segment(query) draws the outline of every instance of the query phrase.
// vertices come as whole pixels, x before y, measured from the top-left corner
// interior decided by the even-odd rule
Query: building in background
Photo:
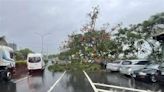
[[[14,43],[8,43],[9,48],[10,46],[15,52],[17,49],[17,45]]]
[[[8,44],[6,40],[5,41],[5,36],[1,36],[3,37],[0,37],[0,45],[7,46],[8,46]]]
[[[14,43],[8,43],[5,38],[5,36],[1,36],[3,37],[0,37],[0,45],[2,46],[6,46],[11,47],[15,52],[17,49],[17,45]]]

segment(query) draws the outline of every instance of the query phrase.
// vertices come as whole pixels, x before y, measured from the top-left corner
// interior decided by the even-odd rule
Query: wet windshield
[[[0,0],[0,49],[7,49],[1,52],[0,53],[0,92],[9,92],[8,90],[11,89],[10,92],[133,92],[136,89],[142,92],[149,90],[153,92],[164,92],[164,87],[160,87],[158,83],[158,76],[157,75],[160,70],[152,70],[158,67],[150,64],[156,64],[164,62],[164,43],[164,0]],[[142,81],[134,80],[138,78],[130,78],[133,77],[138,77],[138,71],[142,72],[141,75]],[[157,71],[157,73],[150,73],[154,76],[145,77],[145,72]],[[146,83],[147,78],[149,82],[153,80],[157,83]],[[35,73],[41,73],[36,78]],[[163,64],[160,69],[164,69]],[[2,81],[7,81],[7,83],[1,82]],[[109,88],[105,85],[112,86]],[[150,59],[152,63],[148,63]],[[11,88],[13,84],[15,88]],[[114,89],[113,86],[118,86]],[[122,89],[115,89],[120,88]]]
[[[7,61],[13,61],[13,54],[6,50],[3,50],[1,54],[2,54],[2,59],[6,60]]]

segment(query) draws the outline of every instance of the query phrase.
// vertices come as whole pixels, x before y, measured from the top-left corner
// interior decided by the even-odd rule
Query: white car
[[[107,65],[106,69],[110,71],[119,71],[119,70],[121,66],[123,61],[121,60],[117,60],[119,61],[115,61],[111,63],[107,63]]]
[[[119,71],[121,72],[119,73],[126,75],[130,75],[130,77],[133,73],[133,72],[144,68],[151,63],[149,62],[151,61],[143,60],[126,60],[124,61],[123,61]]]
[[[27,67],[29,71],[34,70],[44,70],[45,66],[45,62],[44,62],[42,54],[38,53],[33,53],[35,54],[32,53],[30,54],[28,54],[27,61]]]

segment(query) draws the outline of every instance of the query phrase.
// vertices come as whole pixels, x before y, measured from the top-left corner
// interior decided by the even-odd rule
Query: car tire
[[[10,81],[12,77],[12,75],[10,71],[7,71],[5,74],[4,80],[6,81]]]
[[[32,70],[28,70],[28,71],[29,76],[32,72]]]
[[[156,76],[154,75],[150,76],[151,83],[152,82],[154,83],[157,82]]]

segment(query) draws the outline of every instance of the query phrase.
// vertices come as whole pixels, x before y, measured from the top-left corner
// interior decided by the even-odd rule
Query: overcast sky
[[[41,39],[39,35],[37,34],[45,34],[50,33],[50,35],[47,35],[44,40],[44,50],[47,51],[47,49],[50,53],[54,53],[59,52],[59,46],[62,42],[63,41],[67,39],[67,35],[72,33],[74,31],[79,31],[82,25],[86,23],[87,21],[87,14],[91,9],[94,6],[99,5],[100,11],[99,19],[98,21],[98,25],[100,25],[108,22],[112,25],[114,25],[121,22],[125,25],[134,24],[141,22],[147,19],[152,15],[156,14],[157,13],[164,12],[164,0],[0,0],[0,36],[5,35],[7,39],[9,42],[13,42],[17,44],[19,48],[29,48],[36,52],[40,52],[41,48]]]

